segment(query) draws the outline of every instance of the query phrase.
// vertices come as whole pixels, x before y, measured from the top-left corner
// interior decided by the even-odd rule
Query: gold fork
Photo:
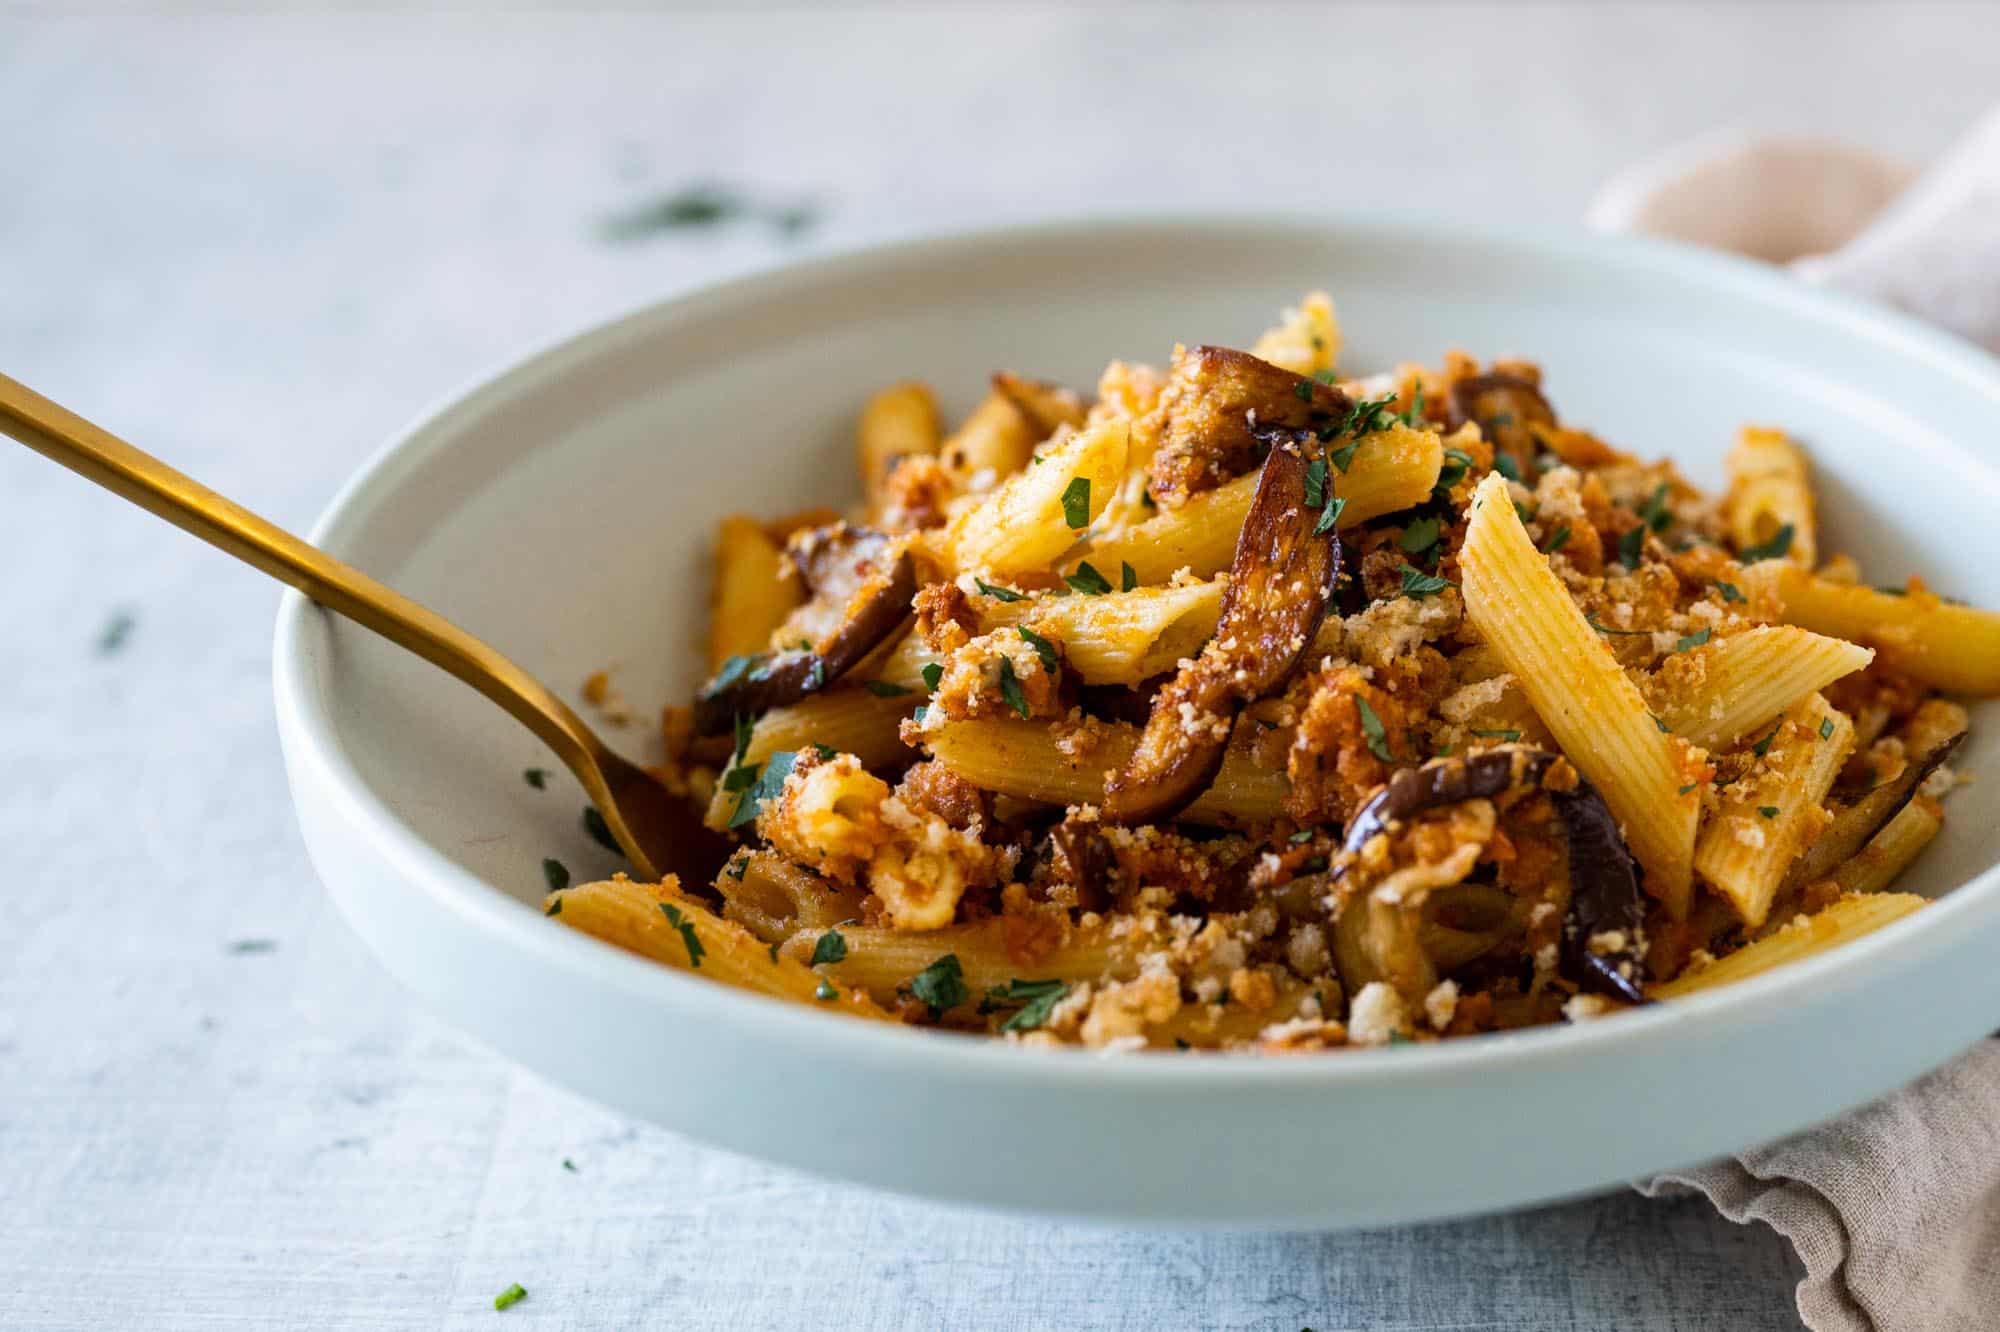
[[[0,373],[0,429],[34,450],[305,594],[309,598],[404,647],[480,691],[539,736],[581,783],[613,836],[640,874],[651,880],[676,871],[690,887],[706,886],[727,854],[726,842],[703,825],[693,806],[612,750],[555,694],[503,655],[425,607],[277,527],[83,418]]]

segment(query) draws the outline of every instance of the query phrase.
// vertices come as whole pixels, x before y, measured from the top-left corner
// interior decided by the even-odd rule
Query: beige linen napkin
[[[1861,1110],[1780,1142],[1640,1182],[1643,1194],[1698,1191],[1734,1222],[1764,1221],[1791,1240],[1807,1271],[1796,1292],[1800,1314],[1813,1332],[1989,1332],[2000,1327],[2000,1040],[1986,1040],[1947,1066]],[[1994,111],[1921,177],[1875,155],[1836,146],[1732,136],[1698,142],[1617,178],[1594,201],[1588,219],[1601,229],[1649,232],[1787,263],[1800,277],[1884,301],[2000,352],[2000,110]]]

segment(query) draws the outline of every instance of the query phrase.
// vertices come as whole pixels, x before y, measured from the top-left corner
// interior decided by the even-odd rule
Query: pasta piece
[[[757,521],[733,515],[719,524],[708,643],[708,669],[713,674],[732,656],[758,654],[769,647],[771,637],[803,600],[803,592],[782,551]]]
[[[744,766],[760,765],[776,752],[792,752],[816,744],[856,756],[864,767],[883,769],[913,757],[899,737],[899,725],[923,700],[918,692],[881,698],[869,691],[842,687],[808,697],[795,704],[771,709],[755,721],[748,746],[739,761]],[[719,831],[727,827],[741,795],[718,783],[705,816],[708,826]]]
[[[1280,324],[1266,331],[1251,348],[1251,355],[1299,375],[1313,376],[1331,372],[1335,367],[1342,340],[1333,305],[1326,292],[1314,291],[1306,295],[1297,308],[1285,310]]]
[[[1044,597],[1010,603],[981,598],[979,619],[982,631],[1023,624],[1060,640],[1067,665],[1086,684],[1134,684],[1174,668],[1180,660],[1194,656],[1217,628],[1224,579],[1169,587],[1148,587],[1094,596]]]
[[[1942,819],[1936,802],[1927,797],[1918,796],[1905,805],[1852,860],[1835,871],[1834,880],[1846,891],[1857,893],[1879,893],[1887,889],[1928,845],[1941,829]]]
[[[1669,657],[1647,690],[1659,715],[1675,733],[1711,752],[1726,749],[1835,680],[1867,666],[1875,654],[1868,648],[1791,626],[1758,626],[1714,643]]]
[[[1700,800],[1694,787],[1701,769],[1700,756],[1666,731],[1529,538],[1512,503],[1505,478],[1490,473],[1475,491],[1469,525],[1459,557],[1467,615],[1485,640],[1496,650],[1537,712],[1580,771],[1594,783],[1623,827],[1634,855],[1647,872],[1645,886],[1676,919],[1685,919],[1691,896],[1691,860]]]
[[[1102,803],[1106,772],[1124,767],[1137,743],[1139,728],[1127,724],[1091,723],[1075,732],[1067,753],[1062,739],[1048,723],[1005,718],[950,722],[924,733],[924,741],[938,761],[976,786],[1039,802],[1063,806]],[[1283,771],[1261,766],[1253,760],[1240,732],[1212,786],[1177,817],[1188,822],[1259,822],[1279,816],[1290,785]]]
[[[913,629],[902,636],[874,663],[860,669],[856,678],[874,681],[883,686],[892,686],[914,691],[927,691],[928,687],[923,678],[924,668],[940,661],[938,654],[934,652],[921,634]]]
[[[907,381],[877,393],[865,406],[857,430],[858,465],[865,492],[871,508],[880,508],[884,481],[897,463],[907,457],[937,455],[941,446],[939,421],[936,403],[927,385]]]
[[[1789,546],[1783,557],[1808,570],[1816,563],[1817,550],[1815,509],[1804,453],[1779,430],[1746,425],[1725,462],[1731,484],[1722,509],[1733,545],[1739,552],[1770,543],[1783,529],[1790,528]]]
[[[1006,394],[995,389],[940,447],[940,461],[963,491],[984,492],[1026,466],[1039,436],[1034,426]]]
[[[840,925],[846,952],[843,960],[823,966],[824,973],[887,1004],[893,1002],[897,990],[945,955],[956,957],[969,1000],[975,1001],[989,990],[1014,980],[1057,979],[1073,982],[1128,978],[1138,973],[1142,952],[1160,942],[1135,929],[1114,937],[1108,926],[1072,929],[1054,950],[1024,963],[1011,956],[1007,941],[1008,919],[991,918],[929,931],[900,931],[880,926]],[[780,949],[781,956],[803,960],[812,956],[821,930],[802,930]]]
[[[836,881],[814,873],[771,852],[746,852],[732,859],[713,884],[725,901],[724,916],[745,926],[767,943],[781,942],[801,928],[825,928],[861,916],[865,894],[859,886],[842,886]]]
[[[1729,900],[1746,926],[1753,930],[1764,923],[1776,893],[1793,861],[1830,820],[1822,805],[1854,743],[1853,723],[1816,693],[1790,711],[1771,734],[1758,743],[1764,748],[1757,768],[1723,790],[1720,807],[1704,827],[1696,846],[1694,865],[1714,889]]]
[[[1914,912],[1927,903],[1925,898],[1910,894],[1875,893],[1843,897],[1813,915],[1795,920],[1781,929],[1730,954],[1650,989],[1653,998],[1672,999],[1730,984],[1837,947]]]
[[[769,996],[808,1003],[820,1008],[880,1020],[896,1020],[865,994],[823,978],[795,959],[778,955],[741,925],[724,919],[681,892],[673,875],[657,887],[639,884],[621,875],[611,880],[579,885],[548,894],[543,910],[569,926],[636,955]]]
[[[1743,574],[1745,584],[1772,593],[1782,603],[1784,620],[1816,632],[1874,646],[1886,664],[1947,692],[1983,696],[2000,695],[2000,613],[1945,602],[1916,584],[1903,594],[1828,582],[1788,562],[1769,560],[1750,565]]]
[[[992,379],[993,389],[1014,404],[1031,424],[1036,441],[1049,438],[1060,427],[1081,427],[1086,417],[1086,406],[1077,394],[1056,384],[1030,379],[1004,371],[995,374]]]
[[[1086,527],[1103,511],[1125,473],[1129,428],[1122,422],[1110,422],[1078,433],[1055,446],[1033,466],[1010,477],[997,491],[953,520],[946,534],[947,559],[955,568],[1005,576],[1046,570],[1074,545]]]
[[[1230,567],[1238,536],[1255,494],[1261,472],[1253,472],[1189,499],[1186,503],[1093,544],[1085,558],[1102,572],[1130,563],[1140,584],[1164,583],[1183,567],[1204,579]],[[1336,526],[1342,530],[1423,501],[1436,483],[1444,448],[1436,433],[1399,424],[1370,434],[1359,443],[1346,471],[1330,476],[1332,495],[1343,503]]]

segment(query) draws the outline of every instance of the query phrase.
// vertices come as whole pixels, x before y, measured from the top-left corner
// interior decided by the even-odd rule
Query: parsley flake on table
[[[568,887],[571,880],[570,873],[562,862],[552,858],[545,858],[542,862],[542,867],[549,892],[559,892]]]
[[[1011,659],[1001,655],[998,664],[998,681],[1001,697],[1023,720],[1031,718],[1031,710],[1022,690]]]
[[[699,969],[705,948],[699,939],[694,926],[677,907],[670,903],[663,902],[658,905],[670,925],[680,934],[688,954],[691,969]]]
[[[528,1293],[525,1288],[518,1283],[513,1283],[493,1299],[493,1307],[497,1310],[504,1310],[519,1302],[526,1297]]]
[[[1768,541],[1744,549],[1739,555],[1740,563],[1751,564],[1765,560],[1782,558],[1789,554],[1793,543],[1795,532],[1792,524],[1783,524]]]
[[[927,1006],[933,1019],[940,1017],[944,1012],[964,1002],[968,996],[959,959],[951,952],[939,958],[911,979],[911,992]]]
[[[1090,504],[1091,482],[1087,477],[1073,477],[1062,493],[1061,502],[1066,524],[1072,531],[1079,531],[1088,526],[1090,519]]]
[[[522,776],[527,785],[538,790],[546,789],[548,770],[537,767],[532,767],[524,770]]]
[[[1388,744],[1386,728],[1366,698],[1357,693],[1353,696],[1367,748],[1379,759],[1387,763],[1395,763],[1396,759]]]
[[[1109,593],[1112,589],[1110,582],[1088,562],[1080,562],[1075,572],[1064,576],[1063,581],[1072,589],[1081,594],[1094,596]]]
[[[570,1173],[579,1173],[577,1167],[571,1158],[564,1157],[561,1162],[562,1169]]]
[[[113,613],[99,633],[95,646],[96,654],[102,658],[117,655],[125,647],[136,624],[136,618],[128,611],[121,610]]]
[[[606,849],[622,856],[623,852],[600,811],[594,805],[585,807],[581,816],[581,823],[588,835]]]
[[[817,938],[809,963],[810,966],[838,963],[846,958],[848,954],[847,943],[837,928],[829,928]]]

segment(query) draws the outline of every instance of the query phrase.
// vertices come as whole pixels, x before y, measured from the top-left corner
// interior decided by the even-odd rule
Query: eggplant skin
[[[693,727],[700,736],[729,732],[737,716],[756,716],[771,709],[795,703],[841,678],[909,620],[917,590],[916,565],[907,550],[878,568],[891,543],[885,534],[840,523],[793,541],[793,558],[815,596],[827,591],[846,597],[838,623],[810,648],[766,654],[748,670],[725,671],[696,694]]]
[[[1332,530],[1316,531],[1322,511],[1305,503],[1307,463],[1299,446],[1287,444],[1270,453],[1237,543],[1213,641],[1156,694],[1139,742],[1125,767],[1108,778],[1102,812],[1111,822],[1131,824],[1163,820],[1192,802],[1212,783],[1223,762],[1234,721],[1244,705],[1283,687],[1302,659],[1330,605],[1341,567],[1341,545]]]
[[[1935,744],[1918,759],[1909,762],[1895,779],[1871,790],[1841,812],[1795,863],[1780,891],[1789,891],[1828,877],[1838,867],[1858,854],[1878,831],[1908,804],[1927,778],[1952,755],[1968,732],[1962,727]]]
[[[1610,812],[1595,789],[1579,776],[1573,789],[1547,790],[1564,828],[1570,884],[1569,904],[1563,927],[1564,974],[1581,987],[1634,1004],[1649,1002],[1644,994],[1644,902],[1639,870]],[[1342,863],[1350,863],[1374,837],[1390,832],[1395,824],[1425,811],[1476,798],[1493,799],[1513,789],[1539,787],[1556,759],[1549,751],[1507,745],[1483,754],[1434,760],[1418,768],[1400,770],[1356,812],[1344,840]],[[1616,939],[1618,946],[1599,952],[1590,947],[1592,938]]]
[[[1532,483],[1535,478],[1536,441],[1530,426],[1536,424],[1552,426],[1558,423],[1555,411],[1538,387],[1523,377],[1502,371],[1494,371],[1460,379],[1452,385],[1449,400],[1449,425],[1454,429],[1468,422],[1478,423],[1483,437],[1498,451],[1512,455],[1524,481]]]

